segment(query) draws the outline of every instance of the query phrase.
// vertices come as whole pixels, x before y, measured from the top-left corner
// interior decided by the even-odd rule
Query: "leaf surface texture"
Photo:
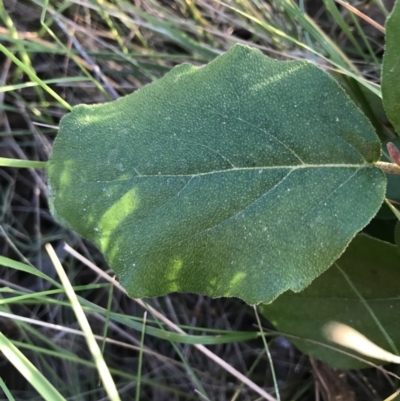
[[[270,59],[257,50],[238,45],[202,68],[186,64],[176,67],[161,79],[128,96],[104,105],[78,106],[63,118],[48,166],[51,207],[56,218],[62,223],[95,242],[132,297],[156,296],[175,291],[202,293],[213,297],[236,296],[251,304],[270,301],[286,290],[301,291],[338,258],[354,235],[374,216],[383,200],[386,183],[383,173],[372,165],[380,156],[380,143],[370,124],[333,79],[309,62],[283,62]]]

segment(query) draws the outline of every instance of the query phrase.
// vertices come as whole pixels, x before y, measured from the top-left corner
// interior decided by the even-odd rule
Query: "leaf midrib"
[[[363,163],[359,164],[304,164],[296,166],[279,166],[257,167],[243,167],[220,170],[215,170],[207,172],[202,173],[186,174],[140,174],[127,178],[120,178],[109,180],[99,180],[83,181],[80,183],[88,183],[92,182],[99,183],[105,183],[117,181],[127,181],[139,178],[160,177],[158,178],[188,177],[193,178],[206,175],[227,173],[240,171],[255,170],[267,170],[291,170],[290,172],[300,169],[313,168],[352,168],[356,169],[365,168],[371,168],[376,167],[374,163]]]

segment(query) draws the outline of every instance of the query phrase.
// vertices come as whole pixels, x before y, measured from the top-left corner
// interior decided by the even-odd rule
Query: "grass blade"
[[[72,107],[55,92],[38,77],[35,72],[31,70],[13,54],[2,44],[0,42],[0,50],[5,56],[11,60],[23,71],[31,78],[31,80],[35,82],[58,101],[62,106],[68,110],[72,110]]]
[[[7,167],[28,168],[45,168],[46,166],[46,162],[29,160],[25,160],[8,158],[4,158],[0,157],[0,166],[3,167]]]
[[[15,399],[12,395],[6,384],[2,378],[0,376],[0,386],[2,389],[4,393],[9,401],[15,401]]]
[[[54,250],[50,244],[46,244],[46,248],[51,260],[55,267],[69,299],[79,324],[84,333],[90,351],[94,359],[105,390],[111,401],[121,401],[113,379],[107,366],[100,349],[97,343],[85,314],[81,306],[69,280]]]
[[[136,390],[136,401],[140,401],[140,393],[141,375],[142,369],[143,353],[144,341],[146,329],[146,327],[147,311],[145,311],[143,319],[143,327],[141,336],[140,349],[138,365],[137,377]]]
[[[59,287],[59,283],[52,279],[42,272],[34,267],[8,258],[3,256],[0,256],[0,265],[1,265],[12,268],[13,269],[25,272],[39,277],[50,282],[54,285],[58,287]]]
[[[37,369],[1,332],[0,334],[0,350],[4,355],[25,378],[38,392],[46,401],[67,401],[50,383]]]

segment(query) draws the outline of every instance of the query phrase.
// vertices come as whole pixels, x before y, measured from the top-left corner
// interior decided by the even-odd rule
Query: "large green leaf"
[[[330,321],[337,321],[348,325],[356,329],[383,348],[393,352],[385,336],[379,328],[371,313],[367,309],[338,267],[347,275],[353,285],[365,301],[395,344],[400,348],[400,287],[400,257],[395,246],[364,235],[358,235],[352,242],[340,259],[327,271],[320,276],[303,292],[296,294],[290,291],[282,295],[271,304],[259,306],[261,311],[276,327],[279,331],[303,338],[306,341],[290,339],[303,351],[340,369],[353,369],[367,366],[356,359],[306,340],[312,340],[327,343],[322,334],[322,327]]]
[[[56,219],[97,243],[131,297],[155,296],[174,291],[203,293],[212,296],[237,296],[250,303],[272,300],[285,290],[301,291],[337,259],[354,236],[376,213],[383,199],[386,184],[384,174],[372,164],[379,159],[381,150],[379,140],[367,120],[332,78],[309,62],[282,62],[270,59],[257,50],[238,45],[202,68],[186,64],[176,67],[162,79],[124,98],[104,105],[78,106],[63,119],[48,166],[51,208]]]
[[[382,72],[382,94],[384,107],[389,120],[393,125],[397,132],[400,134],[400,58],[400,1],[397,0],[392,12],[388,18],[386,24],[386,41]]]

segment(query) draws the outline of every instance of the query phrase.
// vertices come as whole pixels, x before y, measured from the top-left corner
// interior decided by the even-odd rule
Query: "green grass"
[[[257,316],[252,308],[235,299],[209,299],[201,296],[177,294],[143,301],[129,299],[93,245],[55,223],[48,210],[46,180],[43,168],[48,158],[60,118],[75,104],[104,102],[129,93],[159,78],[176,65],[185,61],[202,66],[238,42],[255,46],[270,56],[284,60],[307,59],[333,74],[368,117],[383,140],[397,136],[383,114],[379,83],[384,37],[381,32],[333,0],[310,2],[243,0],[218,1],[186,0],[165,1],[91,0],[86,1],[36,0],[19,1],[0,0],[0,50],[4,61],[0,76],[0,249],[1,281],[0,302],[2,363],[0,367],[0,400],[97,400],[101,399],[142,400],[302,400],[327,399],[322,383],[330,369],[311,362],[278,333],[271,332],[269,323]],[[396,370],[372,369],[344,373],[347,384],[360,399],[383,400],[397,391]],[[388,10],[377,0],[354,5],[382,25]],[[61,264],[65,275],[61,284],[53,264]],[[49,242],[55,251],[50,258],[44,248]]]

